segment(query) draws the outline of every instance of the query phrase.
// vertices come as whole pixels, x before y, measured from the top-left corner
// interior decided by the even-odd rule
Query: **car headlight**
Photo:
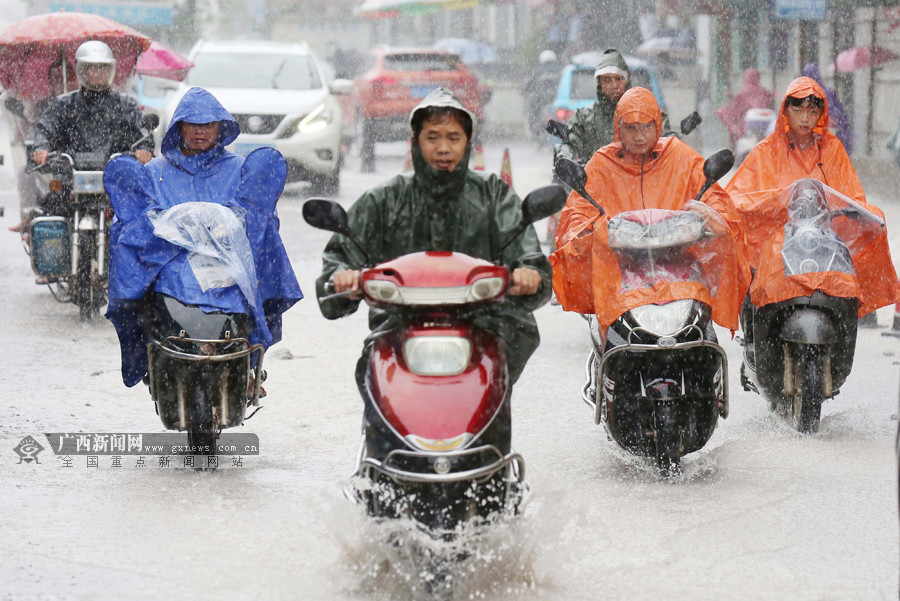
[[[305,116],[292,118],[285,127],[284,126],[277,137],[282,139],[291,137],[296,133],[303,133],[307,134],[322,130],[330,124],[333,119],[333,114],[324,103],[318,106]]]
[[[404,360],[408,368],[417,375],[432,376],[451,376],[460,374],[465,370],[469,363],[472,351],[472,345],[468,339],[456,336],[417,336],[408,339],[404,342],[403,349]]]
[[[658,336],[672,336],[685,326],[690,316],[694,301],[690,299],[683,299],[659,305],[650,304],[631,309],[630,314],[640,327]]]

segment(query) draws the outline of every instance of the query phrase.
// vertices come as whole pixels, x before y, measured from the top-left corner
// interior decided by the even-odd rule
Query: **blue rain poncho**
[[[281,339],[281,314],[303,297],[282,243],[275,205],[283,190],[287,169],[285,160],[275,148],[260,148],[244,158],[224,149],[239,135],[239,124],[207,90],[192,87],[179,103],[162,143],[162,155],[144,166],[132,157],[121,156],[108,163],[103,179],[117,217],[110,228],[109,305],[105,316],[115,325],[121,345],[123,382],[130,387],[140,381],[147,368],[147,337],[140,322],[143,299],[151,289],[208,311],[251,314],[255,321],[250,341],[267,347]],[[180,150],[182,139],[176,123],[182,121],[193,123],[221,122],[218,141],[212,149],[186,157]]]

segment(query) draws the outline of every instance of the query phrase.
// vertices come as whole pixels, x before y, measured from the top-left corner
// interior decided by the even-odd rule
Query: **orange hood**
[[[824,135],[827,130],[827,126],[829,122],[829,110],[826,96],[821,86],[814,80],[808,77],[799,77],[790,83],[786,91],[776,122],[775,131],[781,131],[787,133],[790,128],[788,125],[785,112],[786,110],[786,101],[788,97],[800,99],[813,95],[824,101],[824,110],[813,131],[820,136]]]
[[[626,91],[617,103],[614,118],[614,142],[620,142],[619,123],[621,119],[628,123],[646,123],[650,121],[655,121],[658,135],[662,135],[662,113],[652,92],[645,88],[635,87]]]

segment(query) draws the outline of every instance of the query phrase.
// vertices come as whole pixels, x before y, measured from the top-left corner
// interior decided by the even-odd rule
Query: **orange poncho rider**
[[[558,249],[552,256],[554,291],[565,310],[596,314],[603,332],[624,312],[641,305],[685,298],[694,298],[710,304],[714,321],[729,329],[737,330],[739,308],[749,283],[740,218],[727,193],[715,183],[701,199],[718,214],[730,234],[720,237],[703,268],[719,282],[712,292],[696,282],[668,282],[649,288],[624,290],[619,264],[608,246],[607,226],[609,218],[625,211],[649,208],[679,210],[694,198],[704,183],[703,158],[688,145],[674,137],[658,137],[662,127],[662,115],[653,94],[644,88],[632,88],[621,97],[615,112],[615,141],[597,151],[586,166],[587,178],[586,190],[605,210],[604,216],[577,192],[572,192],[561,215],[556,241]]]
[[[796,181],[805,178],[817,179],[883,219],[883,211],[867,203],[861,183],[843,145],[828,128],[829,114],[825,93],[819,84],[807,77],[799,77],[789,85],[778,116],[774,132],[758,144],[749,154],[726,187],[743,219],[750,265],[755,273],[750,292],[751,300],[756,307],[812,294],[817,289],[834,296],[859,298],[859,317],[896,301],[900,290],[888,247],[886,231],[853,258],[856,279],[838,272],[817,272],[785,276],[781,256],[781,245],[784,239],[784,226],[788,219],[787,210],[780,193]]]

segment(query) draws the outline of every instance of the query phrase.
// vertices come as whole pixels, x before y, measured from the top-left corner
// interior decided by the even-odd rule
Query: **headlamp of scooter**
[[[457,336],[450,336],[439,335],[435,336],[417,336],[409,338],[403,343],[403,354],[406,365],[415,374],[425,376],[452,376],[461,374],[469,364],[472,352],[472,345],[469,339]]]
[[[470,285],[466,300],[468,302],[474,302],[488,300],[498,297],[504,290],[505,282],[503,277],[485,277],[477,280]]]
[[[658,336],[672,336],[684,327],[690,318],[694,301],[690,299],[683,299],[662,304],[650,304],[631,309],[630,314],[640,327]]]
[[[373,279],[365,282],[364,287],[365,293],[375,301],[390,303],[403,304],[403,298],[399,286],[392,282],[384,280]]]
[[[421,450],[437,452],[444,452],[456,450],[466,447],[473,438],[472,434],[466,432],[455,437],[447,439],[431,439],[418,436],[411,434],[405,437],[408,442],[413,446]],[[436,471],[441,469],[439,465],[435,466]]]
[[[504,277],[483,277],[466,286],[436,287],[399,286],[391,281],[379,279],[370,279],[364,282],[364,291],[368,297],[377,302],[404,305],[455,305],[492,300],[502,295],[505,289],[506,283]]]

